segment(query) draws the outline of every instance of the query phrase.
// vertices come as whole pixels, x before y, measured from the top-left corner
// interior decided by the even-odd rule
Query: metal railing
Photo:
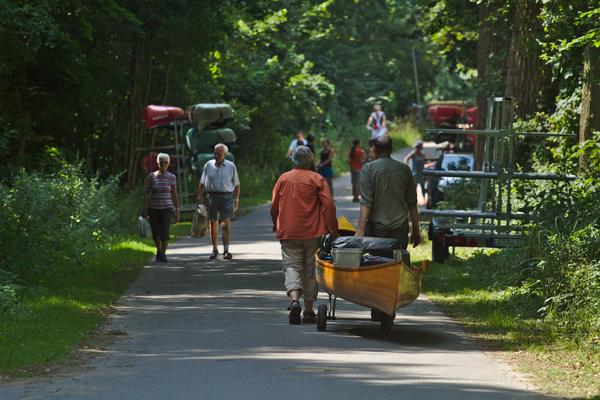
[[[478,204],[478,210],[422,210],[421,214],[433,217],[466,218],[476,218],[476,222],[472,224],[449,224],[448,227],[459,229],[472,229],[490,232],[505,236],[506,232],[523,230],[521,227],[513,225],[513,221],[531,221],[535,219],[534,215],[513,211],[512,187],[514,180],[532,180],[571,181],[575,180],[577,176],[548,173],[526,172],[515,172],[514,155],[516,139],[520,137],[577,137],[575,134],[535,132],[514,132],[513,127],[513,106],[511,98],[496,97],[488,99],[487,106],[486,130],[440,129],[432,129],[427,132],[462,135],[467,134],[477,135],[478,139],[484,141],[479,148],[483,150],[481,167],[480,171],[450,171],[425,169],[422,175],[434,177],[448,177],[480,179],[480,186]]]

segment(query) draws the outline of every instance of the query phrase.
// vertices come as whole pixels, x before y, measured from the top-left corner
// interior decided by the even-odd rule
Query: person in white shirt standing
[[[217,144],[214,148],[214,159],[206,162],[197,190],[197,199],[198,203],[204,203],[204,194],[206,193],[210,224],[210,232],[213,250],[209,258],[211,260],[218,258],[218,227],[220,222],[221,226],[223,246],[223,259],[229,260],[232,259],[232,255],[229,251],[230,235],[231,229],[231,219],[235,210],[237,210],[239,203],[240,183],[237,169],[234,163],[225,159],[228,152],[228,147],[223,144]]]
[[[387,131],[386,122],[386,118],[385,114],[382,110],[381,104],[377,103],[374,107],[374,111],[370,115],[367,122],[366,127],[367,129],[371,130],[371,140],[373,140],[380,136],[385,135]]]
[[[291,141],[286,156],[287,158],[291,158],[292,153],[295,148],[301,145],[307,145],[308,143],[306,139],[304,138],[304,134],[302,130],[298,130],[296,134],[296,138]]]

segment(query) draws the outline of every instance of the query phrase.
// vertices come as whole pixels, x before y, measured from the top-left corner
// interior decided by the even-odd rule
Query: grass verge
[[[46,287],[42,288],[29,289],[22,295],[21,302],[17,309],[8,315],[2,315],[0,322],[0,373],[13,376],[30,376],[45,371],[46,367],[67,360],[74,348],[85,339],[103,318],[108,307],[120,297],[137,275],[154,251],[150,243],[133,240],[125,240],[117,243],[106,249],[99,250],[87,256],[78,268],[58,276]]]
[[[537,312],[540,301],[502,284],[501,275],[506,273],[495,260],[501,255],[494,251],[476,252],[466,249],[457,250],[457,256],[446,263],[432,263],[429,272],[424,276],[423,287],[429,299],[438,305],[448,314],[461,322],[486,350],[508,362],[530,377],[533,384],[545,392],[569,398],[588,399],[600,399],[600,339],[586,344],[576,343],[558,335],[551,325],[539,319]],[[430,243],[425,243],[413,253],[413,261],[430,258]]]

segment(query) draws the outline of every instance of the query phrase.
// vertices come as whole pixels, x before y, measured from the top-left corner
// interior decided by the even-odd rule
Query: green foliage
[[[600,211],[597,206],[600,201],[600,187],[598,183],[600,176],[600,134],[578,146],[569,145],[567,140],[562,139],[554,143],[553,147],[537,150],[534,163],[537,167],[550,172],[572,173],[576,169],[578,156],[585,151],[589,155],[591,168],[581,171],[576,182],[529,182],[518,184],[515,193],[518,197],[521,209],[537,215],[538,219],[527,244],[522,251],[507,250],[488,262],[503,273],[498,275],[499,281],[495,284],[505,288],[511,288],[510,292],[529,296],[532,304],[537,305],[538,314],[559,334],[574,340],[589,342],[594,340],[600,326]],[[518,269],[513,268],[517,259]]]
[[[63,272],[78,265],[82,257],[89,251],[107,243],[116,230],[117,215],[115,209],[117,185],[115,180],[104,182],[101,186],[97,180],[85,178],[77,167],[68,167],[50,176],[20,172],[10,186],[0,185],[0,195],[2,203],[0,218],[3,222],[0,231],[0,250],[3,256],[0,268],[14,273],[20,282],[38,282],[42,280],[51,280],[56,273]]]
[[[440,209],[472,210],[478,208],[479,204],[480,182],[472,179],[465,179],[460,182],[457,182],[444,188],[444,200],[439,202],[437,206]]]

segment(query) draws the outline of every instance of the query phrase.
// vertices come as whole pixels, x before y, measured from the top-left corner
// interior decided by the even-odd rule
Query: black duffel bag
[[[388,238],[369,237],[341,236],[333,241],[332,242],[327,234],[322,247],[322,251],[326,253],[330,253],[332,248],[360,248],[364,253],[368,253],[374,256],[393,258],[393,251],[400,248],[398,239]]]

